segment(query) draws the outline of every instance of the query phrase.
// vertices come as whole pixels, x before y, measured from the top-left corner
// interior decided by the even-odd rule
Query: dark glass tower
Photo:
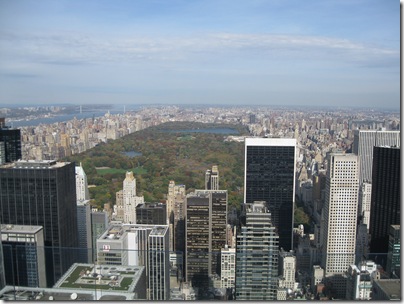
[[[295,180],[295,154],[296,140],[283,138],[246,138],[245,143],[245,189],[244,202],[248,204],[258,201],[264,201],[268,203],[268,207],[271,214],[273,224],[276,228],[279,236],[279,246],[288,252],[292,247],[294,214]]]
[[[220,253],[226,242],[227,208],[228,195],[227,190],[197,190],[187,196],[186,223],[186,272],[187,282],[192,282],[193,286],[203,288],[209,286],[209,277],[212,275],[220,275]]]
[[[374,147],[373,156],[372,188],[369,231],[371,238],[370,253],[377,254],[383,253],[383,259],[385,264],[388,250],[389,238],[389,230],[391,225],[400,225],[400,148],[394,147]]]
[[[161,203],[146,203],[144,204],[139,204],[136,208],[136,224],[159,225],[165,225],[166,223],[166,205]]]
[[[19,129],[10,128],[4,125],[4,118],[0,120],[0,142],[4,142],[5,163],[13,162],[22,158],[21,145],[21,133]]]
[[[76,256],[78,244],[77,229],[77,218],[75,168],[74,163],[61,163],[54,161],[21,161],[0,166],[0,222],[6,224],[28,225],[43,226],[44,232],[45,255],[47,286],[51,287],[72,264],[77,261]]]

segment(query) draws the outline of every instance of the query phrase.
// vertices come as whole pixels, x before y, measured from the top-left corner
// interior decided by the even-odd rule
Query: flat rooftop
[[[105,300],[110,301],[137,300],[133,293],[126,293],[126,294],[114,292],[95,290],[82,290],[72,289],[50,288],[20,287],[7,286],[0,290],[0,301],[8,301],[12,300],[17,301],[37,301],[41,302],[48,301],[86,301]]]
[[[75,263],[54,286],[56,288],[84,289],[95,290],[95,289],[104,291],[127,292],[133,292],[137,284],[145,270],[145,266],[131,266],[109,265],[80,264]]]
[[[59,168],[71,163],[67,162],[58,162],[55,160],[19,160],[14,162],[5,164],[0,166],[0,168],[25,169],[46,169]]]
[[[7,234],[11,233],[16,234],[35,234],[42,230],[44,228],[41,226],[21,225],[7,224],[2,224],[1,227],[1,234]]]

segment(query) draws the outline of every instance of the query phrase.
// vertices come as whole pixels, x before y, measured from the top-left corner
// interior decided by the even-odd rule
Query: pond
[[[142,153],[132,150],[133,151],[121,152],[124,156],[125,155],[129,157],[133,157],[140,156],[142,155]]]
[[[196,129],[176,130],[165,130],[161,132],[174,133],[203,133],[222,134],[239,134],[239,131],[235,130],[237,129],[227,128],[208,128],[204,129]]]

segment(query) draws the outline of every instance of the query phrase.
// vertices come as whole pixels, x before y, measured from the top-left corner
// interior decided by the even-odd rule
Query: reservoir
[[[240,133],[235,129],[229,128],[207,128],[205,129],[196,129],[176,130],[165,130],[161,132],[172,133],[202,133],[221,134],[229,134],[236,135]]]
[[[140,156],[142,155],[142,153],[132,150],[133,151],[121,152],[124,156],[125,155],[129,157],[133,157]]]

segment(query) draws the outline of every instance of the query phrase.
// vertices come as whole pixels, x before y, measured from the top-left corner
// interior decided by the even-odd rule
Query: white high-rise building
[[[359,193],[359,216],[362,216],[362,223],[366,225],[367,227],[368,232],[369,230],[370,216],[371,205],[371,201],[372,185],[373,184],[365,182],[361,185]]]
[[[323,212],[322,243],[322,259],[321,264],[325,271],[325,277],[333,283],[337,297],[345,297],[345,280],[342,275],[355,261],[355,252],[357,221],[358,194],[359,182],[358,157],[353,154],[345,154],[331,153],[328,158],[329,170],[328,168],[326,183],[326,194]]]
[[[83,201],[88,200],[90,199],[89,194],[87,179],[86,173],[85,173],[81,163],[80,162],[80,166],[76,166],[75,168],[76,184],[76,193],[77,201]]]
[[[218,167],[219,166],[216,165],[212,166],[212,170],[207,170],[205,176],[205,190],[219,190],[219,174]]]
[[[226,245],[221,251],[221,288],[235,288],[235,271],[236,253],[235,248],[230,248]]]
[[[295,289],[295,283],[296,261],[296,257],[293,253],[293,251],[288,252],[281,250],[279,256],[279,265],[281,272],[281,276],[279,282],[279,287],[281,288],[285,288],[293,290]]]
[[[124,223],[136,224],[136,206],[140,204],[144,203],[144,196],[140,197],[136,196],[136,180],[134,177],[133,172],[126,172],[126,177],[123,182],[123,190],[122,197],[123,195],[124,218]]]

